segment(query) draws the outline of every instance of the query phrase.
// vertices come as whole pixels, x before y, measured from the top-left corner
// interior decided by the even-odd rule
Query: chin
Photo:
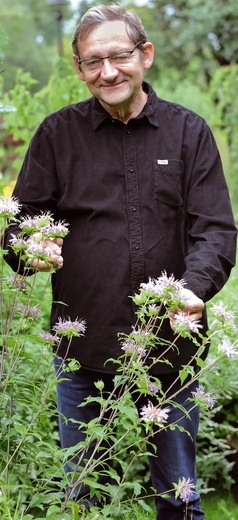
[[[104,96],[101,98],[102,102],[106,103],[106,104],[115,106],[120,105],[124,105],[122,104],[128,105],[131,99],[131,95],[126,94],[128,95],[123,94],[125,95],[118,95]]]

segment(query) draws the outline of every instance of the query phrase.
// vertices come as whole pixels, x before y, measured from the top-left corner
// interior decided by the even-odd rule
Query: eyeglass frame
[[[101,61],[101,67],[103,64],[103,60],[108,59],[109,59],[109,62],[112,56],[116,56],[123,53],[130,53],[132,56],[132,54],[139,45],[144,43],[142,39],[141,41],[137,42],[137,43],[132,50],[122,50],[117,52],[113,52],[107,56],[103,57],[100,58],[100,57],[93,56],[88,58],[81,59],[77,58],[78,64],[80,67],[81,63],[95,59],[97,59]]]

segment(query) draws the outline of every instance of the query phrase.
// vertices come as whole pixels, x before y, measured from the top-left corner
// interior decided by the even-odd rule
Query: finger
[[[55,254],[52,254],[49,258],[49,262],[55,266],[58,267],[62,267],[63,263],[63,257],[60,255],[53,253]]]
[[[183,312],[186,312],[190,314],[197,313],[201,313],[201,315],[203,311],[205,306],[203,301],[201,299],[200,301],[193,304],[191,304],[187,305],[182,308]]]
[[[63,266],[63,258],[60,256],[51,256],[53,257],[49,257],[49,261],[48,262],[44,262],[46,261],[36,259],[32,260],[31,264],[31,268],[32,267],[38,271],[44,272],[48,272],[52,270],[52,267],[59,269]]]
[[[58,237],[53,241],[60,247],[64,246],[63,245],[63,239],[59,237]]]
[[[202,315],[203,313],[201,309],[200,311],[192,312],[187,313],[189,314],[189,319],[192,321],[199,321],[202,317]]]
[[[53,242],[49,242],[44,244],[44,247],[47,251],[48,256],[49,254],[49,258],[51,258],[55,256],[61,256],[62,250],[62,248],[55,243]]]

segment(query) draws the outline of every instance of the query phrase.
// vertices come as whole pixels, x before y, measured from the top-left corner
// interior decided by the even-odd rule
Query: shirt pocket
[[[154,198],[159,201],[169,206],[176,207],[181,206],[183,202],[182,193],[182,183],[183,165],[183,161],[179,160],[175,160],[154,160]]]

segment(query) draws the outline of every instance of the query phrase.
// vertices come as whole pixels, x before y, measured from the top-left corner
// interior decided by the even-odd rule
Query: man
[[[47,117],[40,126],[30,144],[14,193],[23,205],[22,214],[36,214],[42,211],[50,211],[56,219],[65,219],[69,224],[69,234],[65,240],[47,243],[52,249],[51,262],[59,268],[52,277],[53,295],[51,321],[52,327],[59,317],[84,318],[87,324],[85,338],[74,338],[67,353],[66,343],[60,347],[59,356],[79,359],[81,368],[74,373],[66,373],[67,380],[57,385],[61,443],[63,447],[74,445],[83,438],[76,421],[88,421],[99,413],[97,407],[78,407],[85,397],[96,394],[94,382],[103,378],[106,390],[111,388],[115,364],[105,362],[122,354],[117,338],[117,332],[129,333],[135,318],[131,297],[142,283],[159,276],[163,270],[186,282],[187,303],[184,309],[192,320],[200,320],[206,330],[204,303],[215,295],[226,281],[235,262],[235,242],[236,232],[218,150],[210,130],[202,118],[181,106],[159,99],[149,84],[144,81],[144,72],[152,66],[154,51],[152,43],[148,42],[141,22],[136,15],[119,5],[98,6],[88,10],[79,23],[73,41],[74,65],[80,80],[85,81],[92,95],[90,99],[67,107]],[[151,457],[150,468],[153,485],[158,494],[156,501],[157,519],[183,520],[184,503],[172,493],[169,498],[160,497],[182,476],[195,484],[195,443],[198,421],[197,408],[180,423],[190,434],[181,433],[179,429],[169,430],[154,437],[157,448],[157,457]],[[185,338],[177,344],[179,351],[171,351],[168,364],[159,364],[154,367],[154,373],[160,377],[164,391],[170,387],[181,367],[190,361],[195,352],[193,342]],[[196,520],[203,519],[199,495],[196,491],[189,500],[187,512]],[[164,338],[172,341],[175,310],[163,329]],[[193,385],[180,394],[180,402],[185,406],[194,389]],[[75,500],[85,500],[86,489],[78,489]],[[40,271],[49,269],[43,261],[33,264]],[[18,266],[10,250],[7,261],[14,267]],[[177,416],[175,407],[171,420]]]

